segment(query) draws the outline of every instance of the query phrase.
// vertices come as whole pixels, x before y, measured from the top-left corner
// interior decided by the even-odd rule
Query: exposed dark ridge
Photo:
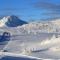
[[[16,16],[12,15],[13,16],[9,16],[9,18],[5,17],[9,20],[5,23],[8,27],[15,27],[20,26],[24,24],[27,24],[27,22],[20,19]]]

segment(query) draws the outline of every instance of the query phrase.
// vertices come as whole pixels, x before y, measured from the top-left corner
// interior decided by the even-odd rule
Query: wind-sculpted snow
[[[34,57],[25,55],[13,53],[5,52],[0,52],[0,59],[3,60],[11,60],[9,59],[14,60],[18,60],[16,59],[21,60],[40,60],[41,58]],[[11,58],[8,58],[9,57]]]
[[[50,59],[60,59],[60,37],[56,38],[56,36],[53,34],[53,37],[49,38],[50,36],[49,37],[47,36],[46,39],[45,38],[43,39],[42,40],[40,39],[38,40],[38,37],[37,40],[35,40],[36,38],[34,39],[34,36],[32,36],[32,38],[30,38],[30,40],[29,40],[29,37],[27,37],[25,36],[25,38],[24,39],[21,39],[22,37],[20,37],[20,40],[12,40],[5,47],[3,50],[7,51],[7,52],[16,53],[18,54],[20,53],[20,54],[23,54],[23,55],[33,56],[46,59],[50,58]],[[46,33],[45,35],[47,35]],[[31,39],[33,39],[32,41]],[[44,34],[43,34],[44,35]],[[39,37],[40,38],[40,37]],[[27,39],[28,38],[28,39]]]

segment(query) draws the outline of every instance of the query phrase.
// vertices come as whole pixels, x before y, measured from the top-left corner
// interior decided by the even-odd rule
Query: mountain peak
[[[4,16],[9,19],[10,18],[19,18],[17,16],[13,15],[9,16]]]
[[[24,24],[26,24],[28,23],[20,19],[16,16],[14,15],[10,15],[12,16],[7,16],[3,17],[0,21],[0,27],[5,26],[3,25],[10,27],[15,27],[20,26]]]

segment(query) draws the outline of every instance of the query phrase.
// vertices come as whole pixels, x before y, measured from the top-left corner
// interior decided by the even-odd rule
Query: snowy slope
[[[60,59],[60,37],[56,38],[55,35],[52,35],[52,37],[51,38],[49,38],[50,36],[48,37],[48,36],[46,37],[46,39],[42,36],[44,39],[41,40],[40,36],[35,36],[35,37],[33,36],[30,38],[30,36],[27,36],[27,37],[26,36],[25,37],[24,36],[21,37],[20,35],[20,40],[14,40],[14,41],[12,40],[5,47],[3,50],[6,50],[8,52],[20,54],[19,53],[24,55],[28,55],[28,56],[35,56],[35,57],[43,58],[43,59]],[[38,38],[40,38],[39,41]],[[22,37],[24,37],[23,39]],[[44,34],[47,35],[47,34]],[[30,39],[29,38],[30,38]],[[34,39],[35,38],[35,39]],[[36,40],[37,39],[37,40]]]
[[[4,18],[0,20],[0,34],[1,34],[6,31],[7,32],[11,33],[11,39],[8,43],[3,49],[3,50],[7,50],[9,52],[13,53],[17,53],[18,54],[19,53],[24,55],[28,55],[37,57],[41,58],[45,59],[43,58],[59,59],[60,59],[60,35],[59,37],[60,33],[60,20],[58,20],[60,19],[46,22],[45,21],[37,22],[32,22],[28,24],[26,24],[26,22],[21,20],[15,16],[6,16],[8,17],[4,17]],[[57,37],[58,34],[58,39]]]

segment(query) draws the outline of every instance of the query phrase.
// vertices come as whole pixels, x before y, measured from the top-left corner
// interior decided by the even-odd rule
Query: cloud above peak
[[[48,2],[37,2],[35,5],[36,8],[39,8],[51,10],[57,11],[55,10],[60,10],[60,4],[56,4]]]
[[[44,10],[45,12],[42,12],[42,14],[43,16],[47,16],[48,19],[48,16],[50,16],[50,18],[56,19],[55,18],[60,18],[60,4],[58,2],[56,2],[56,0],[54,0],[54,3],[53,0],[49,1],[48,0],[40,0],[39,2],[37,2],[34,4],[34,8],[39,9],[41,11],[41,10]],[[58,1],[58,0],[57,0]],[[60,1],[59,2],[60,2]]]

